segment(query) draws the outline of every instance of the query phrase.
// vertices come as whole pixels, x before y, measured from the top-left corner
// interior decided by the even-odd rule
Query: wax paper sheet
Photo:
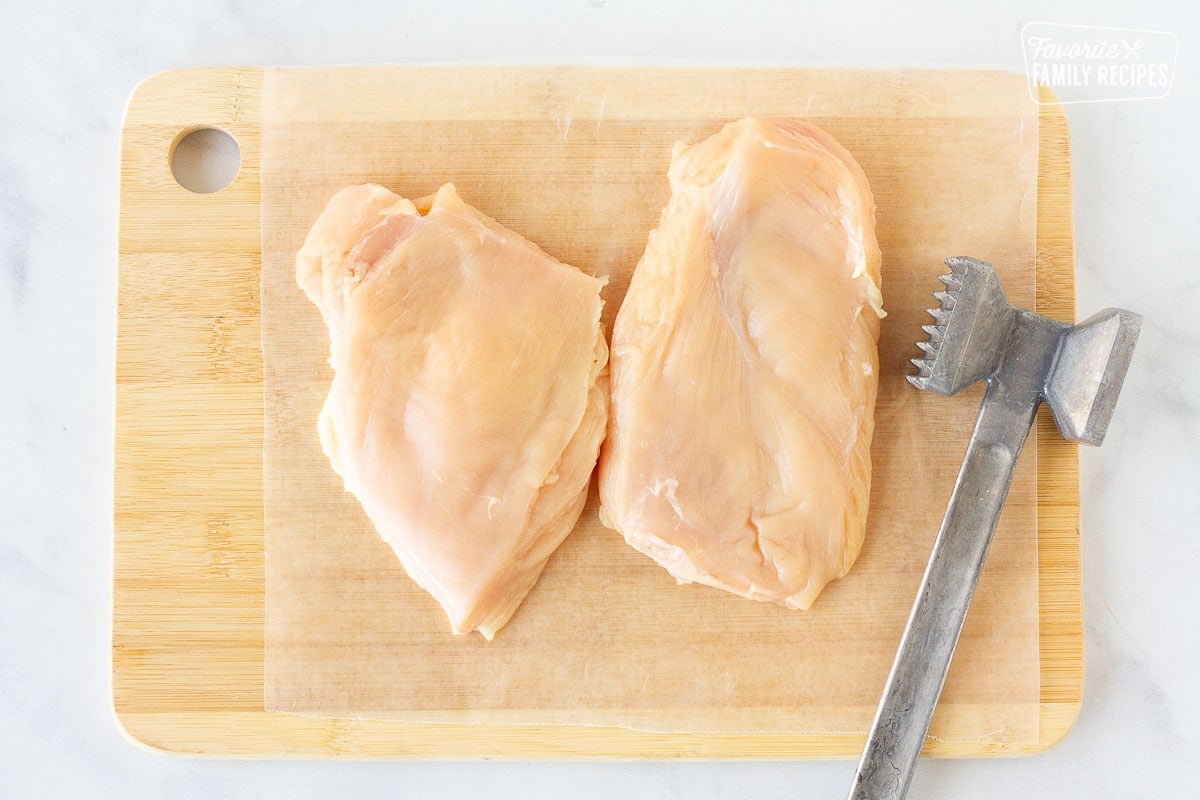
[[[266,709],[307,714],[465,723],[606,725],[665,731],[860,732],[867,728],[910,608],[973,422],[980,388],[949,399],[917,391],[903,381],[944,256],[969,254],[995,263],[1012,303],[1033,307],[1037,168],[1037,114],[1022,76],[1005,73],[754,69],[432,66],[268,70],[262,116],[262,329],[265,371]],[[610,279],[605,295],[607,329],[669,192],[665,175],[674,141],[696,141],[743,115],[802,117],[830,130],[862,164],[877,200],[885,305],[870,520],[865,546],[851,574],[829,586],[810,612],[797,612],[676,581],[598,522],[595,491],[580,521],[511,622],[491,641],[450,635],[444,613],[407,576],[321,452],[315,422],[330,379],[327,330],[294,281],[294,255],[325,202],[341,186],[372,180],[408,197],[424,196],[451,180],[465,199],[567,263]],[[930,735],[957,740],[1011,742],[1036,741],[1039,691],[1035,448],[1031,440],[1021,461]]]

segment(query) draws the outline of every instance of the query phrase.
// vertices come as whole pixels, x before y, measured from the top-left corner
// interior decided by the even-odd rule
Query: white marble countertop
[[[367,2],[354,14],[337,3],[276,3],[263,12],[233,3],[162,3],[112,9],[105,3],[5,3],[0,28],[0,340],[8,386],[0,398],[0,457],[6,510],[0,529],[0,796],[9,797],[508,797],[844,797],[852,762],[698,764],[286,762],[190,760],[153,754],[127,743],[109,713],[109,663],[116,214],[119,128],[126,98],[139,79],[164,68],[186,65],[514,60],[631,62],[652,59],[802,63],[1023,66],[1018,31],[1030,19],[1172,30],[1181,40],[1178,74],[1169,98],[1071,107],[1078,256],[1078,307],[1082,315],[1115,304],[1146,313],[1146,325],[1116,419],[1104,448],[1083,453],[1083,550],[1087,675],[1079,724],[1060,746],[1042,756],[1016,760],[922,762],[911,795],[924,798],[1195,796],[1194,753],[1200,746],[1200,549],[1196,521],[1200,516],[1200,337],[1193,326],[1200,303],[1197,233],[1200,222],[1200,92],[1196,65],[1197,17],[1189,3],[1130,5],[1118,2],[986,4],[923,1],[896,5],[825,4],[810,10],[791,0],[735,9],[733,3],[663,2],[650,12],[627,0],[584,0],[560,4]]]

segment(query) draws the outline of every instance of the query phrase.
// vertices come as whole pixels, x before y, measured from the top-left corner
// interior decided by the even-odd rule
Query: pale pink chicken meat
[[[333,466],[414,581],[431,594],[444,609],[456,634],[479,630],[488,640],[510,619],[580,515],[606,424],[607,348],[600,322],[603,282],[557,260],[461,200],[450,183],[441,188],[424,214],[413,203],[377,185],[344,188],[331,200],[311,230],[297,258],[297,280],[329,325],[334,376],[318,422],[320,441]]]
[[[669,171],[672,195],[637,267],[615,323],[612,345],[612,405],[600,471],[601,519],[682,582],[700,582],[752,599],[807,610],[828,582],[847,573],[861,549],[867,515],[871,473],[870,452],[877,385],[879,320],[883,315],[873,199],[863,171],[846,150],[820,128],[802,122],[743,119],[694,146],[677,145]]]

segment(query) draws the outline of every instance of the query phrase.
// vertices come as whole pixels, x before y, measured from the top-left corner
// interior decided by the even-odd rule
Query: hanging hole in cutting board
[[[216,192],[228,186],[236,176],[240,167],[240,149],[235,139],[223,130],[206,127],[188,131],[177,141],[170,154],[170,164],[173,176],[180,185],[193,193],[204,194]]]

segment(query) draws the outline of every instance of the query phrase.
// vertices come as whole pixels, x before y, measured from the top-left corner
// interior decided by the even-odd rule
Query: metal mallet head
[[[924,358],[912,360],[919,374],[907,378],[915,386],[948,396],[998,372],[1015,338],[1011,335],[1020,317],[1058,342],[1049,361],[1030,361],[1025,352],[1013,354],[1025,371],[1042,371],[1042,397],[1049,405],[1063,437],[1096,446],[1103,442],[1140,330],[1141,316],[1122,309],[1107,309],[1073,326],[1010,306],[992,265],[966,256],[946,259],[950,272],[940,277],[947,290],[934,293],[941,307],[928,310],[936,324],[923,326],[930,340],[916,343],[926,354]]]
[[[988,386],[966,454],[863,753],[850,794],[851,800],[895,800],[904,796],[925,737],[1020,452],[1042,399],[1049,403],[1062,436],[1096,446],[1103,442],[1140,328],[1141,316],[1121,309],[1108,309],[1073,327],[1009,304],[992,265],[972,258],[947,258],[950,272],[940,277],[946,288],[933,294],[941,303],[929,312],[935,324],[923,326],[930,339],[917,343],[925,357],[912,359],[919,373],[907,377],[914,386],[949,396],[977,381],[986,379]]]

